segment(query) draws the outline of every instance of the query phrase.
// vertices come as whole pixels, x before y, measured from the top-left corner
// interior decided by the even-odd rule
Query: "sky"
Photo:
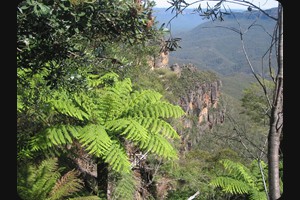
[[[250,2],[258,6],[262,9],[267,9],[271,8],[276,7],[278,6],[278,2],[274,0],[248,0],[248,2]],[[156,6],[154,7],[167,8],[171,6],[171,4],[167,2],[171,0],[153,0],[156,2]],[[231,3],[227,3],[226,5],[232,9],[246,9],[247,7]],[[194,8],[198,7],[199,3],[197,3],[192,5],[188,8]],[[205,8],[204,6],[206,5],[206,1],[201,1],[201,7],[204,8]],[[188,3],[190,3],[198,1],[199,0],[184,0]],[[213,2],[209,2],[210,7],[211,6],[214,5]],[[227,6],[225,6],[226,7],[227,9]]]

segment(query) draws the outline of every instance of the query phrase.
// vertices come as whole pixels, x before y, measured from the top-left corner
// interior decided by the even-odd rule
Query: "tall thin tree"
[[[272,16],[263,9],[249,1],[242,0],[229,0],[231,1],[223,0],[209,0],[217,3],[211,7],[208,5],[206,10],[202,9],[200,4],[204,0],[200,0],[189,3],[183,0],[172,0],[168,2],[172,5],[167,9],[171,9],[176,12],[176,17],[180,15],[182,11],[194,4],[200,3],[197,10],[203,15],[213,20],[217,19],[224,20],[223,16],[224,12],[221,8],[222,4],[227,2],[245,6],[250,10],[257,9],[265,15],[275,20],[276,24],[274,27],[274,34],[272,38],[272,42],[268,51],[271,56],[274,45],[277,49],[276,56],[277,60],[276,64],[272,63],[270,58],[269,63],[270,75],[275,85],[274,94],[272,98],[269,102],[270,110],[269,121],[268,144],[268,150],[267,154],[268,160],[268,172],[269,184],[268,191],[270,200],[275,200],[281,198],[280,187],[279,162],[280,160],[280,144],[283,137],[283,6],[278,0],[278,6],[277,17]],[[244,47],[243,49],[245,56],[253,74],[265,93],[266,98],[268,98],[266,87],[261,76],[256,72],[255,72],[245,49]],[[271,64],[277,67],[276,73],[274,76]],[[175,18],[174,16],[170,21]],[[170,41],[172,41],[171,37]],[[242,44],[243,46],[243,39]]]

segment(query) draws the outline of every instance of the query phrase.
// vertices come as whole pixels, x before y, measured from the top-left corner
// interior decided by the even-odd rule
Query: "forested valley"
[[[282,38],[282,5],[265,11],[246,1],[246,11],[223,10],[222,0],[213,7],[189,9],[189,4],[180,0],[171,0],[168,15],[162,15],[163,9],[156,9],[154,0],[23,0],[17,6],[17,188],[17,199],[28,200],[222,200],[274,200],[283,195],[283,153],[280,142],[283,138],[283,89]],[[179,19],[185,11],[191,12],[190,19]]]

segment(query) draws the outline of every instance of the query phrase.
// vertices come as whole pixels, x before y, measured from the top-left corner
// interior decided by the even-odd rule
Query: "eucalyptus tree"
[[[183,10],[194,4],[199,4],[196,10],[202,16],[212,20],[225,20],[224,15],[232,13],[223,5],[227,2],[244,6],[249,12],[256,10],[260,11],[264,15],[275,21],[274,31],[270,34],[271,38],[270,47],[262,57],[269,57],[267,66],[262,62],[262,72],[255,71],[246,50],[243,38],[244,34],[256,23],[251,24],[245,31],[240,28],[238,29],[234,29],[228,28],[236,32],[240,36],[245,57],[253,75],[259,84],[264,93],[266,99],[268,103],[268,110],[271,112],[266,112],[266,114],[269,118],[269,127],[267,143],[268,147],[267,158],[268,156],[268,171],[269,185],[268,189],[269,199],[274,200],[280,198],[281,194],[280,189],[280,178],[279,171],[280,161],[283,157],[280,153],[280,144],[283,138],[283,5],[278,1],[277,16],[273,16],[269,14],[259,6],[249,1],[241,0],[233,0],[229,1],[225,0],[209,1],[215,3],[214,6],[210,6],[205,2],[206,9],[202,9],[201,4],[202,0],[199,0],[189,3],[183,0],[172,0],[168,9],[172,9],[176,14],[174,15],[179,16]],[[265,79],[273,80],[274,88],[271,99],[269,97],[267,87],[265,83]],[[271,56],[272,57],[274,49],[275,49],[276,62],[272,62]],[[171,37],[170,41],[176,44],[178,40],[172,40]],[[265,73],[266,68],[268,69],[269,73]]]

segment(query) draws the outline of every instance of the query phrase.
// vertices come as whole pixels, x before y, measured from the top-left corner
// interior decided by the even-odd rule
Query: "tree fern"
[[[83,188],[83,181],[78,178],[80,172],[73,170],[69,171],[62,176],[61,174],[62,168],[58,168],[58,162],[57,158],[49,158],[44,160],[38,165],[33,165],[23,166],[18,170],[17,179],[17,190],[18,194],[22,199],[27,200],[57,200],[66,198],[74,195]]]
[[[237,180],[240,180],[244,182],[248,185],[254,188],[256,187],[255,180],[255,178],[249,169],[244,166],[243,164],[226,159],[222,160],[220,160],[220,162],[224,167],[228,174]]]
[[[240,180],[234,179],[236,178],[226,177],[218,177],[211,181],[211,185],[218,187],[221,187],[224,192],[232,194],[248,194],[251,190],[252,188],[246,183]]]
[[[252,190],[249,196],[249,199],[252,200],[262,200],[267,199],[265,191],[262,191]]]
[[[178,118],[182,116],[184,112],[180,107],[163,100],[161,94],[151,90],[133,91],[130,79],[118,80],[118,75],[114,73],[108,73],[103,76],[93,75],[87,79],[88,81],[89,89],[78,93],[70,93],[66,90],[62,89],[58,89],[54,91],[50,91],[48,96],[41,98],[41,102],[49,107],[53,107],[55,111],[55,116],[65,116],[60,124],[56,119],[54,124],[47,127],[33,138],[31,142],[33,151],[47,149],[72,143],[74,139],[78,140],[82,146],[88,153],[101,158],[111,166],[113,170],[130,172],[130,164],[129,159],[124,149],[124,145],[121,141],[125,139],[134,143],[135,145],[143,150],[151,152],[163,157],[172,159],[177,158],[175,150],[168,139],[178,139],[179,136],[172,126],[166,121],[169,117]]]
[[[247,167],[240,163],[234,162],[228,159],[224,159],[219,162],[223,165],[226,172],[223,176],[216,177],[215,179],[211,180],[210,184],[216,187],[220,187],[225,193],[236,194],[247,194],[251,200],[258,200],[267,199],[266,194],[263,187],[259,183],[262,181],[261,176],[257,177],[257,170],[258,166],[256,160],[256,167],[252,164],[252,170],[248,169]]]

